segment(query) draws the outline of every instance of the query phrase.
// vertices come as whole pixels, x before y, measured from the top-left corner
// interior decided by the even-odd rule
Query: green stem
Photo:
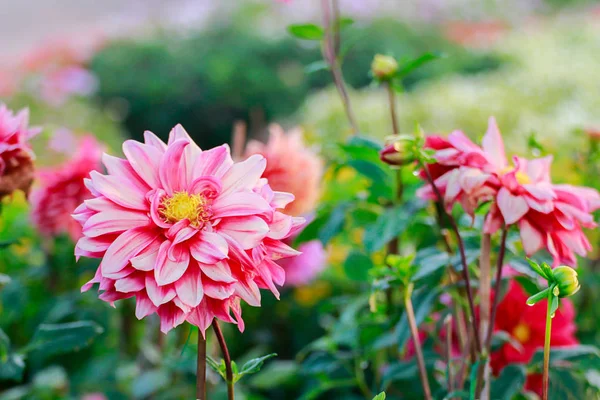
[[[546,319],[546,326],[545,337],[544,352],[543,375],[543,389],[542,400],[548,400],[549,376],[550,346],[551,348],[551,329],[552,319],[551,312],[553,296],[554,296],[552,288],[548,292],[548,303]]]
[[[407,317],[414,345],[417,362],[420,376],[424,392],[424,398],[427,400],[432,400],[432,396],[424,360],[421,343],[420,342],[418,329],[411,297],[413,288],[413,284],[411,282],[405,290],[404,299]]]

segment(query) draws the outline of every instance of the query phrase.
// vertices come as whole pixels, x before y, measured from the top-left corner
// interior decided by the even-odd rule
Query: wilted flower
[[[0,103],[0,199],[16,190],[21,190],[28,193],[34,177],[34,169],[32,161],[35,157],[28,142],[36,134],[41,130],[28,127],[29,121],[29,113],[27,109],[22,110],[16,115],[2,103]]]
[[[269,127],[270,137],[266,144],[254,140],[249,142],[246,149],[246,157],[259,154],[266,158],[267,164],[263,176],[268,179],[270,185],[274,190],[288,192],[294,195],[295,200],[286,206],[284,211],[291,215],[297,216],[309,213],[315,209],[321,192],[320,184],[323,171],[323,162],[317,154],[304,145],[301,131],[297,129],[291,131],[286,134],[280,126],[274,124]]]
[[[159,314],[162,332],[167,332],[185,321],[197,326],[203,334],[215,318],[237,324],[241,331],[244,327],[241,313],[240,298],[253,306],[260,306],[260,288],[268,288],[278,297],[276,286],[284,283],[284,271],[274,260],[297,255],[297,251],[282,242],[303,222],[304,218],[293,218],[280,212],[293,198],[292,194],[272,191],[266,179],[261,178],[266,166],[265,157],[255,155],[242,162],[234,163],[226,144],[203,152],[179,124],[171,131],[167,145],[151,132],[145,132],[145,143],[128,140],[123,145],[124,159],[104,155],[103,162],[109,174],[104,175],[93,171],[85,182],[94,197],[77,208],[73,217],[83,225],[83,237],[77,242],[76,255],[103,258],[95,277],[83,287],[84,292],[99,282],[100,299],[111,303],[120,299],[136,296],[136,316],[140,319],[153,313]]]
[[[374,76],[383,81],[393,78],[398,70],[398,64],[394,57],[384,55],[380,54],[376,54],[374,58],[371,65],[371,70]]]
[[[493,331],[503,331],[509,333],[515,341],[506,343],[496,351],[491,353],[491,367],[494,374],[499,374],[504,367],[510,364],[527,364],[535,352],[543,348],[545,337],[546,316],[548,304],[546,298],[531,307],[525,303],[528,296],[515,279],[509,282],[508,290],[498,305],[497,315]],[[575,334],[576,329],[574,308],[572,302],[568,299],[564,299],[553,320],[551,340],[551,346],[570,346],[578,344]],[[541,374],[531,374],[527,376],[526,389],[541,394],[542,389]]]
[[[576,271],[572,268],[568,266],[560,266],[553,269],[552,273],[555,280],[558,286],[559,292],[559,297],[567,297],[571,296],[579,291],[580,285],[577,277],[578,275]]]
[[[92,195],[84,184],[84,179],[88,177],[90,172],[101,169],[101,160],[103,148],[92,135],[88,135],[81,139],[76,151],[72,154],[72,158],[57,168],[50,168],[38,171],[38,178],[39,186],[34,189],[31,196],[32,212],[32,220],[42,234],[49,236],[53,236],[63,233],[67,233],[75,241],[81,237],[81,227],[77,221],[73,220],[70,216],[73,212],[83,201],[92,197]]]

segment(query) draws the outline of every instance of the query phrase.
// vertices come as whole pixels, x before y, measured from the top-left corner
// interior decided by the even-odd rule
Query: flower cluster
[[[81,237],[81,226],[69,216],[83,201],[92,197],[84,182],[91,171],[100,170],[103,148],[96,140],[93,135],[88,135],[81,139],[72,157],[65,163],[58,167],[39,170],[37,174],[37,179],[39,186],[34,188],[31,195],[32,219],[40,232],[47,236],[53,236],[63,233],[67,233],[75,241]]]
[[[484,225],[484,232],[492,234],[506,225],[518,224],[524,249],[528,257],[544,247],[553,257],[555,264],[576,265],[575,253],[584,256],[592,248],[582,229],[597,227],[591,214],[600,207],[600,194],[594,189],[569,185],[559,185],[551,183],[550,174],[551,156],[530,160],[515,156],[511,165],[506,158],[502,137],[493,116],[489,121],[488,129],[483,139],[481,147],[475,144],[461,131],[452,132],[447,139],[437,136],[427,137],[426,146],[434,150],[437,163],[427,166],[449,209],[458,201],[469,215],[473,215],[476,207],[484,202],[493,201],[491,208]],[[420,189],[419,194],[422,198],[436,199],[432,189],[429,185]]]
[[[285,277],[284,271],[274,260],[294,256],[299,253],[281,241],[296,233],[305,219],[291,217],[281,212],[293,199],[293,194],[272,191],[267,180],[262,177],[266,167],[266,159],[258,154],[235,164],[226,144],[203,152],[179,124],[171,131],[167,145],[151,132],[145,132],[145,143],[129,140],[123,144],[124,160],[104,154],[103,161],[108,173],[91,172],[86,184],[93,196],[74,211],[74,218],[81,223],[83,236],[76,245],[76,256],[103,258],[94,278],[83,287],[84,292],[99,282],[100,299],[111,303],[120,299],[136,296],[136,316],[140,319],[152,313],[159,314],[163,333],[186,321],[197,326],[203,334],[215,318],[238,324],[240,331],[244,328],[241,312],[240,299],[253,306],[260,306],[260,288],[269,289],[278,297],[277,285],[283,285]]]
[[[34,175],[33,159],[35,158],[28,141],[41,130],[29,127],[29,113],[27,109],[22,110],[15,115],[11,110],[7,108],[4,104],[0,103],[0,198],[10,194],[16,190],[21,190],[27,193],[33,181]]]

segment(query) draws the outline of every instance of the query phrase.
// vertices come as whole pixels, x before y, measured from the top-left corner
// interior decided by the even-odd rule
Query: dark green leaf
[[[220,360],[218,363],[216,360],[209,356],[206,357],[207,364],[209,367],[222,376],[223,379],[226,380],[226,376],[225,365],[224,360]]]
[[[477,382],[476,376],[480,361],[476,361],[471,367],[470,376],[469,381],[470,379],[470,383],[469,396],[470,400],[476,400],[475,397]]]
[[[327,62],[323,60],[319,60],[311,63],[304,67],[305,73],[309,74],[314,73],[320,71],[328,70],[330,68],[328,63]]]
[[[441,57],[439,54],[431,53],[426,53],[414,59],[403,64],[398,71],[397,76],[404,77],[413,71],[422,66],[428,63]]]
[[[512,364],[505,367],[497,378],[492,381],[491,388],[491,399],[498,400],[511,400],[513,396],[520,392],[526,380],[526,372],[524,366]]]
[[[539,292],[540,291],[537,285],[530,277],[526,276],[517,276],[514,278],[528,295],[531,296]]]
[[[14,353],[9,353],[0,359],[0,381],[7,380],[15,381],[19,382],[23,379],[23,375],[25,367],[24,357],[22,355]]]
[[[448,265],[450,260],[449,254],[434,247],[420,250],[415,257],[414,263],[417,267],[415,275],[413,276],[413,280],[425,279]]]
[[[469,399],[469,393],[466,391],[462,390],[459,390],[448,393],[442,400],[446,400],[465,399]]]
[[[267,355],[250,360],[243,365],[241,371],[234,376],[234,383],[241,379],[244,375],[253,374],[259,371],[263,365],[265,361],[278,355],[276,353],[272,353]]]
[[[405,207],[400,206],[388,209],[382,214],[380,216],[374,224],[367,226],[363,240],[366,251],[371,252],[377,251],[381,249],[390,241],[402,233],[407,227],[409,220],[409,216],[406,212]]]
[[[35,351],[44,357],[79,350],[90,345],[95,338],[103,333],[103,328],[92,321],[79,321],[77,322],[58,324],[43,324],[39,326],[31,341],[26,347],[26,351]]]
[[[572,371],[567,370],[553,371],[551,368],[550,372],[549,387],[549,400],[576,400],[589,399],[594,397],[586,397],[585,392],[585,385],[582,379]]]
[[[371,258],[365,254],[360,252],[356,250],[352,250],[347,257],[344,263],[344,270],[347,277],[353,280],[363,282],[367,281],[369,276],[368,272],[373,266]]]
[[[0,249],[6,248],[14,244],[18,243],[18,240],[14,239],[10,239],[12,240],[6,240],[0,241]]]
[[[316,24],[294,24],[289,26],[288,27],[288,31],[295,37],[300,39],[311,40],[319,40],[323,39],[324,35],[324,29]]]
[[[558,347],[552,347],[550,353],[550,365],[567,362],[571,362],[575,363],[581,361],[592,361],[596,362],[600,361],[600,350],[594,346],[588,345],[576,345],[578,346]],[[531,367],[541,367],[543,360],[543,349],[539,349],[533,356],[529,364]]]
[[[265,390],[265,389],[278,388],[294,382],[298,379],[299,369],[298,364],[293,361],[275,361],[271,362],[250,380],[249,384],[254,387]]]
[[[387,172],[383,169],[383,165],[380,161],[373,162],[364,160],[356,159],[351,159],[346,164],[353,168],[359,173],[369,179],[376,181],[385,180],[387,176]]]
[[[347,212],[350,205],[346,203],[338,205],[334,208],[326,222],[322,226],[319,230],[318,235],[319,240],[325,245],[343,229],[346,217]]]
[[[385,370],[382,377],[382,388],[387,389],[392,382],[397,381],[414,379],[414,377],[418,375],[418,367],[415,361],[411,360],[412,361],[401,361],[395,362],[389,365]]]

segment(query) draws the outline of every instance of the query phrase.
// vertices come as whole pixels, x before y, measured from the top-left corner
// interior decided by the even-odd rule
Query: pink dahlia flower
[[[103,258],[94,278],[83,287],[84,292],[99,282],[100,299],[109,302],[136,296],[136,315],[139,319],[156,312],[161,319],[161,330],[165,333],[185,321],[197,326],[203,334],[215,318],[238,325],[243,330],[240,299],[253,306],[260,306],[260,288],[268,288],[278,297],[276,285],[283,285],[285,276],[284,271],[274,260],[299,254],[283,242],[305,221],[301,218],[293,218],[279,211],[294,199],[292,194],[272,191],[263,175],[266,165],[265,157],[255,155],[242,162],[234,163],[226,144],[203,152],[195,143],[179,124],[171,131],[167,145],[151,132],[145,132],[145,144],[130,140],[123,144],[124,159],[104,155],[103,162],[108,172],[104,175],[94,171],[85,182],[94,196],[75,209],[74,218],[83,225],[83,236],[77,243],[75,255]]]
[[[2,103],[0,103],[0,198],[13,192],[18,189],[28,193],[30,187],[33,180],[34,170],[32,162],[35,157],[33,152],[29,144],[29,140],[39,132],[39,129],[29,127],[29,113],[27,109],[21,110],[16,115]]]
[[[556,264],[562,263],[572,265],[576,263],[575,253],[584,256],[592,247],[581,229],[597,227],[591,214],[600,207],[600,194],[594,189],[574,186],[552,184],[550,177],[551,157],[529,160],[513,156],[513,166],[508,163],[499,129],[492,116],[481,147],[476,145],[460,132],[453,132],[447,140],[435,137],[436,151],[434,156],[438,162],[428,167],[449,209],[459,201],[467,213],[473,215],[475,208],[483,202],[494,201],[486,219],[484,230],[488,233],[494,233],[504,225],[518,224],[525,252],[530,255],[545,247],[553,257]],[[417,192],[422,198],[435,199],[432,189],[428,184]],[[438,171],[441,175],[435,176],[431,171]]]
[[[308,213],[315,209],[320,195],[320,183],[323,172],[323,163],[320,157],[304,145],[301,131],[297,129],[286,134],[279,125],[271,125],[269,141],[265,144],[254,140],[249,142],[246,149],[246,157],[256,154],[264,156],[267,160],[267,166],[264,174],[272,189],[292,193],[296,199],[285,208],[286,213],[296,216]]]
[[[90,172],[100,170],[103,148],[92,135],[86,135],[80,142],[71,159],[59,167],[38,171],[39,186],[34,189],[31,196],[32,212],[32,220],[42,234],[50,236],[66,233],[76,242],[81,236],[81,225],[70,217],[73,212],[83,201],[93,196],[84,184],[84,179],[88,177]]]
[[[286,286],[300,286],[308,284],[313,281],[326,265],[327,255],[322,243],[318,240],[313,240],[299,245],[298,249],[302,254],[296,257],[281,260],[277,262],[285,270],[286,278]]]

